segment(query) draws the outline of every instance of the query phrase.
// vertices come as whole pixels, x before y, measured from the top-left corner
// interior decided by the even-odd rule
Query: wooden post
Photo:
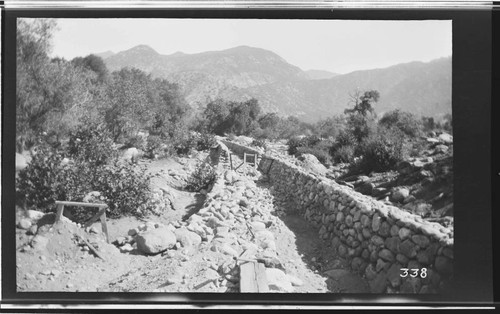
[[[243,163],[246,163],[247,161],[247,155],[244,151],[244,154]]]
[[[232,153],[229,153],[229,159],[230,165],[230,169],[233,170],[232,157]]]
[[[86,228],[90,226],[100,218],[105,212],[105,208],[101,208],[93,217],[84,224],[83,228]]]
[[[106,239],[107,243],[110,243],[107,227],[106,218],[106,208],[102,209],[104,210],[101,216],[100,217],[101,222],[102,230],[106,236]]]
[[[264,292],[269,292],[269,288],[265,270],[266,269],[264,264],[259,262],[260,263],[255,264],[255,273],[256,279],[257,289],[259,293]]]
[[[57,204],[57,202],[56,201],[57,206],[57,210],[55,220],[55,222],[57,222],[61,220],[63,215],[64,209],[64,204]]]
[[[255,264],[257,263],[252,262],[248,262],[241,265],[240,266],[240,292],[243,293],[250,293],[257,292],[258,290],[257,284],[255,276]]]

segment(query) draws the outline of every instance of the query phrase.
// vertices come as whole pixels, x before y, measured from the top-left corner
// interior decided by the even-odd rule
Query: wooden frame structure
[[[236,170],[246,163],[251,164],[253,164],[253,166],[256,170],[258,167],[258,160],[259,154],[251,154],[243,153],[243,160],[241,164],[236,167],[233,167],[232,155],[234,154],[230,153],[229,152],[229,157],[230,169],[232,170]],[[246,159],[249,157],[254,157],[254,158],[253,162],[250,162]]]
[[[91,226],[95,222],[100,218],[103,233],[106,235],[106,240],[109,244],[109,237],[107,228],[106,217],[106,210],[109,206],[105,204],[87,203],[80,202],[62,201],[56,201],[57,211],[55,221],[56,223],[62,219],[63,214],[64,210],[64,206],[74,206],[91,207],[95,207],[99,208],[98,213],[92,217],[89,221],[87,221],[83,227],[84,228]]]

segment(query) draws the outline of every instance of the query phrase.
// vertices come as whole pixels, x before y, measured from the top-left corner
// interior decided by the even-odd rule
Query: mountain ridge
[[[218,51],[209,51],[191,54],[179,52],[169,55],[162,55],[147,45],[139,45],[109,56],[103,60],[111,71],[125,67],[135,67],[139,69],[178,84],[182,94],[194,108],[217,98],[240,101],[250,98],[257,98],[265,111],[273,111],[281,114],[298,116],[307,121],[313,121],[343,112],[349,102],[349,94],[357,88],[364,89],[377,89],[382,97],[376,107],[377,112],[381,113],[398,108],[420,115],[439,116],[451,112],[451,56],[439,58],[428,62],[416,61],[398,64],[384,68],[354,71],[346,74],[338,74],[322,70],[304,71],[288,62],[280,56],[269,50],[247,46],[240,46]]]

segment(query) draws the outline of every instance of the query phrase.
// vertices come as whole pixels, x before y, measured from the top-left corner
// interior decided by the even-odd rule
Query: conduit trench
[[[301,217],[304,226],[312,226],[323,244],[318,254],[338,257],[343,260],[347,261],[346,265],[350,272],[358,275],[368,282],[370,293],[391,293],[426,294],[441,293],[449,291],[453,277],[453,243],[452,232],[438,223],[428,222],[417,216],[406,212],[394,206],[387,205],[339,184],[332,180],[309,173],[297,166],[281,158],[264,154],[254,149],[230,141],[224,140],[223,142],[231,152],[238,155],[258,153],[262,156],[258,169],[268,177],[269,192],[273,195],[278,208],[285,216],[281,219],[286,223],[287,217]],[[295,226],[301,222],[295,221]]]

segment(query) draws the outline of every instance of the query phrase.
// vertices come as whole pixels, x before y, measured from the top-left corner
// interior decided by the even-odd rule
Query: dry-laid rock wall
[[[453,274],[453,239],[449,230],[439,224],[425,221],[420,217],[406,212],[396,207],[387,205],[339,184],[332,180],[309,173],[295,165],[276,156],[263,155],[258,168],[267,173],[271,184],[271,192],[286,212],[296,212],[317,227],[320,239],[331,242],[331,248],[341,256],[349,259],[352,270],[363,274],[369,280],[372,293],[432,293],[439,292],[448,285]],[[255,150],[229,141],[224,141],[228,148],[237,154],[248,153],[259,153]],[[401,277],[405,274],[403,268],[408,269],[407,276]]]

